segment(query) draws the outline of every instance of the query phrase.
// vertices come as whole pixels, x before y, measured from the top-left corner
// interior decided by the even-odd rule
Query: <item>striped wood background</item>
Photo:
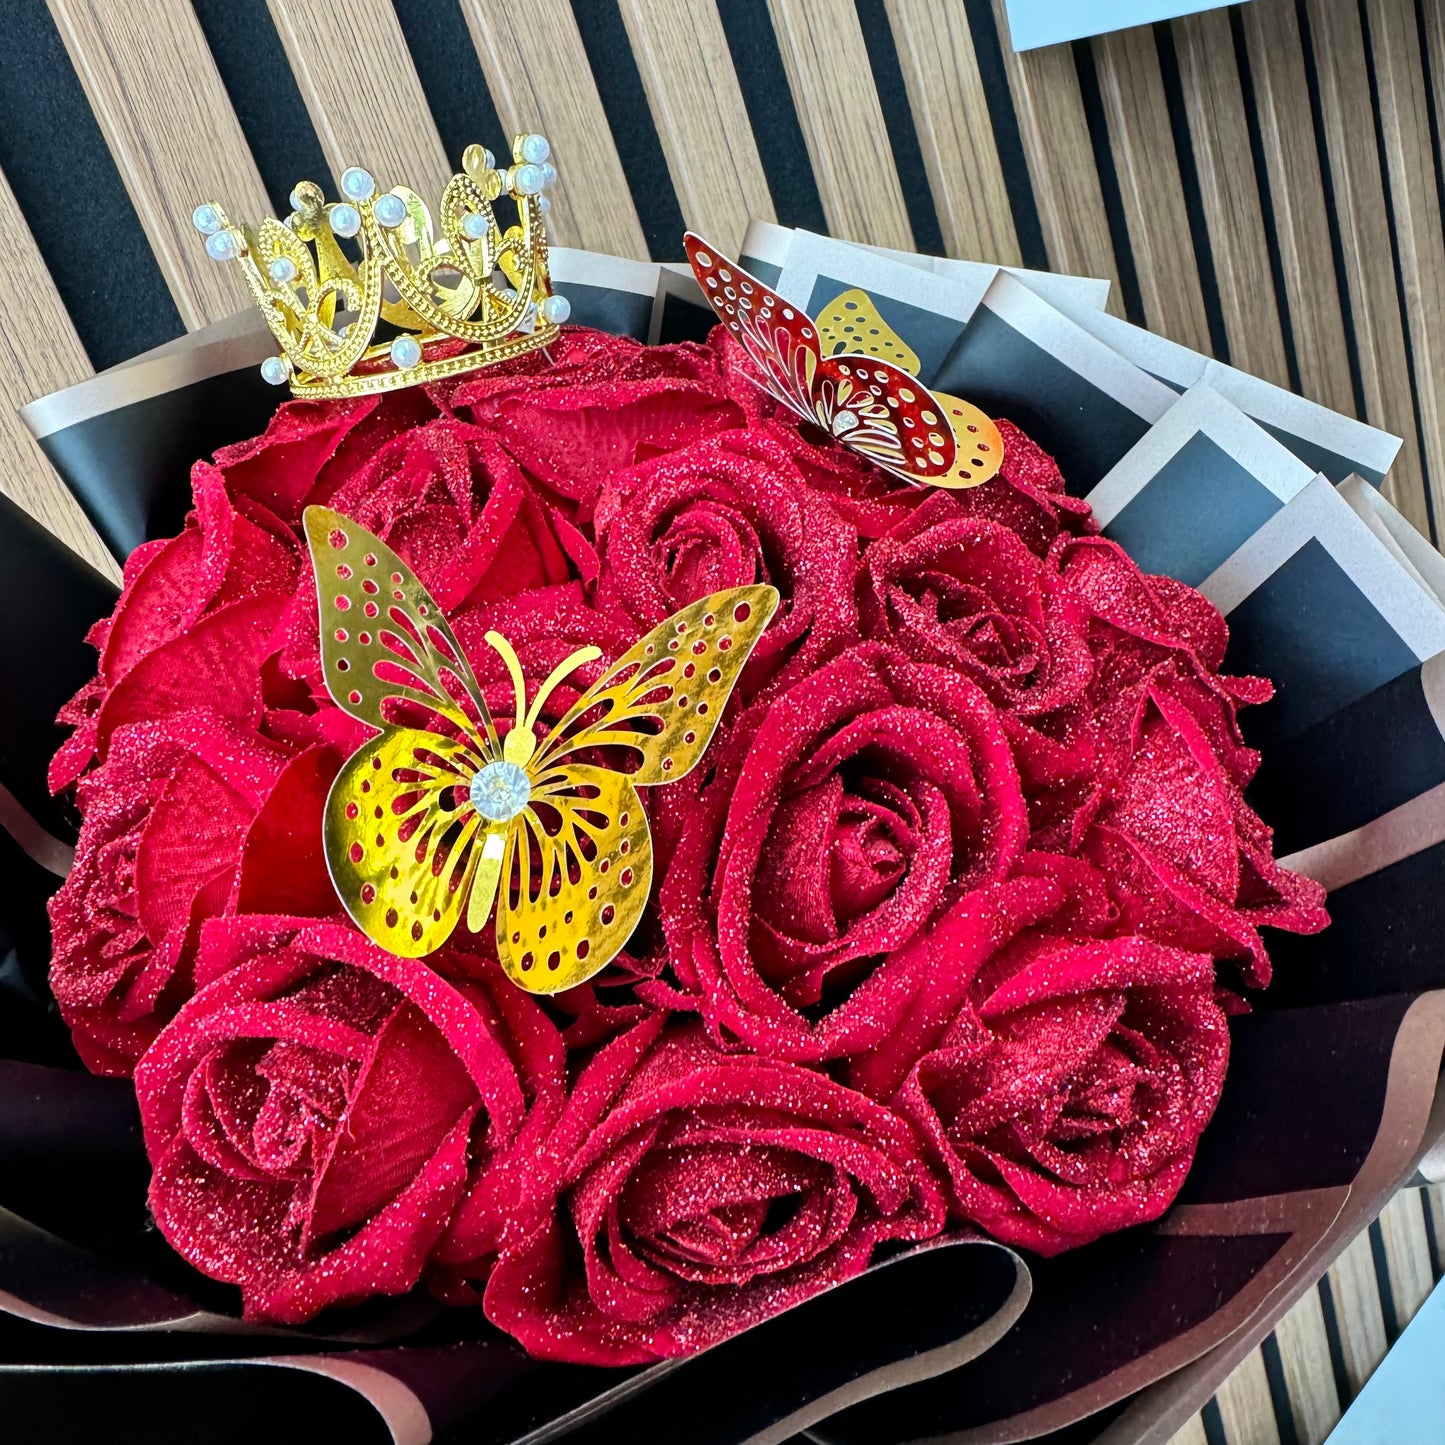
[[[283,213],[294,180],[334,178],[350,162],[436,192],[468,141],[504,145],[513,131],[539,129],[552,138],[562,176],[552,227],[560,243],[642,258],[678,259],[684,222],[734,247],[750,215],[884,245],[1109,277],[1119,314],[1405,437],[1387,493],[1431,537],[1445,489],[1445,241],[1439,132],[1445,120],[1445,8],[1431,0],[1271,0],[1015,57],[995,0],[317,0],[8,0],[0,59],[0,239],[12,276],[0,350],[0,485],[111,576],[119,573],[14,416],[16,406],[240,307],[240,279],[205,260],[187,219],[199,197],[217,195],[237,214]],[[1439,1190],[1404,1190],[1178,1438],[1192,1443],[1319,1442],[1441,1273],[1445,1215]]]

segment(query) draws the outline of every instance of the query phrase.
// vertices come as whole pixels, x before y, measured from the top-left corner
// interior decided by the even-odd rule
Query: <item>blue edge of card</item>
[[[1014,51],[1022,51],[1218,8],[1232,0],[1006,0],[1010,40]]]
[[[1437,1285],[1326,1441],[1326,1445],[1445,1445],[1445,1283]]]

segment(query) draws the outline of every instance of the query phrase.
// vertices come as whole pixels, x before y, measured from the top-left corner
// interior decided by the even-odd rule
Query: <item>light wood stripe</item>
[[[1194,1415],[1171,1439],[1168,1445],[1208,1445],[1208,1438],[1200,1415]]]
[[[1112,282],[1108,308],[1117,316],[1124,316],[1116,258],[1073,56],[1068,46],[1056,46],[1015,54],[1008,44],[1004,0],[994,0],[995,19],[1002,40],[1003,60],[1050,265],[1056,271],[1106,278]]]
[[[1340,1340],[1343,1362],[1351,1398],[1356,1395],[1387,1352],[1387,1341],[1380,1301],[1379,1283],[1374,1266],[1369,1234],[1364,1232],[1351,1241],[1328,1270],[1327,1279]]]
[[[1233,1445],[1279,1445],[1280,1439],[1262,1353],[1256,1348],[1241,1362],[1219,1388],[1215,1396],[1226,1438]]]
[[[1416,430],[1402,317],[1398,305],[1389,231],[1358,9],[1329,0],[1307,0],[1333,188],[1368,420],[1404,438],[1404,444],[1383,489],[1392,502],[1416,527],[1428,534],[1422,467]]]
[[[1198,271],[1171,132],[1167,103],[1153,33],[1145,28],[1112,33],[1092,43],[1143,305],[1150,328],[1206,354],[1211,346]]]
[[[907,250],[915,247],[863,35],[854,7],[834,0],[769,0],[769,7],[794,102],[810,156],[829,230],[839,238]]]
[[[0,174],[0,244],[7,258],[8,282],[15,295],[25,297],[26,327],[23,333],[15,326],[0,327],[0,489],[106,575],[118,581],[121,571],[69,492],[59,481],[20,418],[19,408],[37,397],[88,378],[93,369],[4,176]]]
[[[529,0],[526,4],[504,5],[492,0],[461,0],[496,113],[510,134],[488,144],[495,152],[510,146],[511,134],[541,132],[552,142],[559,176],[548,230],[558,244],[646,260],[648,249],[578,29],[567,0]]]
[[[190,219],[195,206],[206,199],[220,201],[235,219],[259,218],[270,210],[266,194],[227,94],[192,9],[186,0],[154,0],[142,7],[95,0],[49,0],[52,13],[185,326],[192,330],[235,313],[250,302],[243,281],[233,268],[210,261]]]
[[[1292,3],[1260,3],[1239,7],[1245,36],[1275,224],[1274,238],[1280,252],[1296,360],[1303,394],[1325,405],[1353,416],[1355,409],[1344,320],[1331,253],[1329,223],[1296,13]]]
[[[1277,305],[1272,304],[1274,285],[1239,73],[1234,54],[1229,15],[1220,9],[1177,21],[1172,28],[1193,152],[1232,364],[1287,387],[1290,380]]]
[[[401,183],[416,191],[433,208],[461,157],[446,157],[394,10],[387,0],[267,0],[270,10],[335,182],[347,167],[360,165],[372,172],[382,190]]]
[[[1021,260],[1012,212],[963,0],[887,0],[887,9],[947,255],[1017,266]]]
[[[715,0],[621,0],[620,8],[686,224],[736,256],[749,220],[775,221],[776,215]]]
[[[1445,247],[1430,128],[1430,110],[1413,0],[1368,0],[1367,12],[1400,264],[1404,283],[1406,315],[1423,442],[1425,471],[1432,491],[1435,517],[1445,519]],[[1439,5],[1425,7],[1437,40],[1440,32]],[[1445,50],[1437,50],[1436,60],[1445,62]]]
[[[1408,1324],[1430,1293],[1434,1282],[1423,1202],[1419,1190],[1406,1188],[1386,1205],[1379,1218],[1390,1289],[1397,1325],[1401,1330]]]
[[[1341,1409],[1329,1353],[1329,1343],[1319,1291],[1312,1286],[1277,1323],[1275,1333],[1296,1436],[1300,1445],[1322,1445],[1340,1417]]]

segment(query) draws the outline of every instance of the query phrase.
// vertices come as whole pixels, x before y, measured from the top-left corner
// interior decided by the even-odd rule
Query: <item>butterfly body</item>
[[[740,672],[778,603],[777,591],[764,584],[714,594],[672,616],[617,660],[539,740],[542,706],[559,681],[601,652],[582,648],[560,664],[528,703],[521,663],[504,637],[486,634],[512,675],[517,715],[503,728],[492,717],[469,664],[439,609],[396,554],[341,514],[311,506],[303,518],[317,574],[325,683],[338,705],[378,731],[344,764],[327,797],[324,838],[328,868],[347,913],[373,940],[402,957],[422,957],[440,947],[464,919],[470,933],[481,933],[494,914],[496,955],[512,981],[531,992],[552,993],[582,983],[608,964],[626,943],[647,904],[652,874],[651,838],[638,787],[679,779],[700,760]]]
[[[1002,458],[1002,441],[992,421],[978,408],[958,398],[931,391],[917,380],[918,358],[883,322],[863,290],[848,291],[834,300],[817,323],[690,231],[683,239],[693,271],[716,314],[757,367],[764,390],[805,419],[817,424],[842,444],[904,480],[950,488],[968,488],[995,476]]]

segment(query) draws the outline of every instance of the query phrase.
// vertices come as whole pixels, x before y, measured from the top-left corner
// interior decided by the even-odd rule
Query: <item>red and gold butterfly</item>
[[[995,476],[1002,459],[1002,444],[997,428],[984,412],[961,399],[929,390],[917,380],[918,358],[884,322],[865,291],[857,290],[842,294],[816,322],[692,232],[683,239],[694,274],[720,320],[756,364],[764,390],[805,419],[818,424],[842,444],[891,473],[912,482],[955,489],[977,486]]]
[[[355,522],[330,509],[311,506],[303,518],[317,579],[324,679],[338,707],[379,731],[345,763],[328,793],[323,839],[328,867],[342,903],[357,925],[379,945],[403,957],[423,957],[444,943],[464,916],[470,932],[481,933],[495,909],[496,954],[510,978],[527,991],[550,994],[582,983],[606,966],[626,944],[646,905],[653,871],[649,827],[637,788],[681,779],[702,758],[744,664],[778,605],[778,591],[764,584],[722,591],[681,610],[637,642],[539,740],[536,729],[546,697],[577,667],[602,656],[595,646],[576,651],[552,671],[528,706],[521,663],[510,643],[493,631],[485,638],[506,664],[515,692],[515,716],[504,729],[495,724],[469,663],[439,608],[399,556]]]

